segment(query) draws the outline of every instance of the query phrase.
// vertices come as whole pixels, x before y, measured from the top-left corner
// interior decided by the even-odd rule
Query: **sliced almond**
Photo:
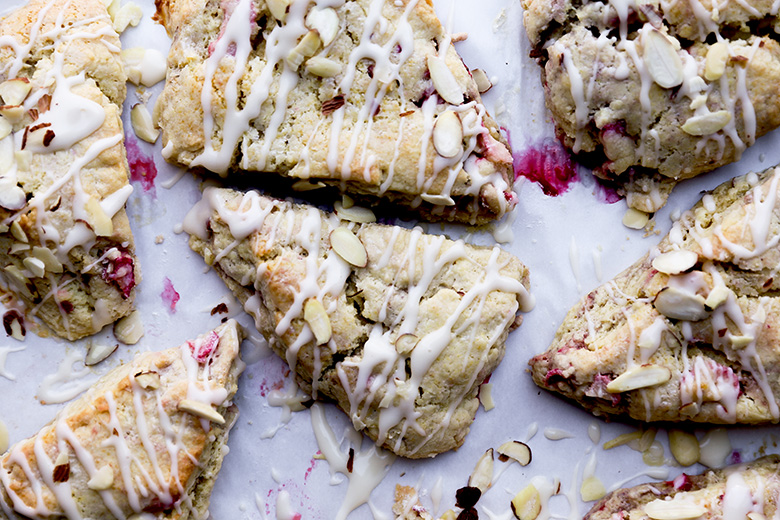
[[[671,372],[668,368],[657,365],[639,365],[631,368],[610,382],[606,388],[608,393],[620,393],[642,388],[654,386],[667,382],[671,379]]]
[[[473,80],[474,80],[479,92],[484,93],[492,88],[492,83],[485,72],[481,69],[473,69],[471,72]]]
[[[57,258],[51,250],[45,247],[35,246],[32,249],[32,256],[43,262],[46,271],[53,273],[63,273],[63,268],[62,264]]]
[[[651,428],[644,431],[639,439],[637,443],[637,450],[640,452],[644,452],[648,450],[652,445],[655,441],[655,439],[657,432],[657,428]]]
[[[482,383],[479,388],[478,398],[485,411],[489,411],[495,408],[495,403],[492,396],[492,391],[493,385],[490,383]]]
[[[335,76],[342,71],[342,66],[340,63],[330,59],[319,56],[313,56],[306,61],[305,68],[307,72],[316,76],[326,78]]]
[[[653,268],[662,273],[673,275],[677,275],[690,269],[695,266],[698,261],[698,254],[692,251],[680,250],[666,252],[653,259],[652,264]]]
[[[511,508],[514,515],[518,520],[535,520],[539,515],[541,511],[541,496],[539,492],[533,484],[529,484],[514,497],[511,502]]]
[[[434,87],[441,98],[445,101],[453,105],[460,105],[463,101],[463,94],[460,86],[443,58],[433,54],[427,56],[427,64]]]
[[[317,190],[326,187],[325,183],[319,182],[313,182],[309,180],[299,180],[292,184],[291,188],[294,190],[303,192]]]
[[[484,494],[491,484],[493,476],[493,450],[491,447],[481,456],[468,480],[468,486],[478,488]]]
[[[435,194],[423,193],[419,195],[423,200],[431,204],[443,206],[451,206],[455,205],[455,201],[451,196],[444,194]]]
[[[112,220],[103,209],[97,199],[90,196],[84,206],[88,219],[88,223],[98,237],[107,236],[111,236],[114,230]]]
[[[45,276],[45,264],[40,260],[34,257],[27,257],[22,261],[25,267],[34,277],[41,278]]]
[[[602,498],[606,495],[606,489],[603,483],[595,475],[591,475],[583,480],[580,491],[583,502],[588,502],[598,500]]]
[[[26,330],[24,326],[23,317],[17,312],[13,310],[9,310],[3,316],[3,322],[7,335],[9,335],[17,341],[24,341],[26,334]],[[1,454],[4,450],[0,449]],[[10,334],[8,333],[10,328]]]
[[[340,219],[352,222],[361,223],[368,223],[376,221],[376,216],[370,209],[362,207],[356,206],[345,208],[341,202],[335,202],[334,205],[335,212]]]
[[[731,121],[732,117],[731,113],[725,109],[720,111],[708,113],[698,116],[694,116],[688,119],[681,127],[683,131],[691,135],[698,136],[702,136],[714,134],[722,129]]]
[[[87,366],[94,366],[106,359],[118,349],[118,344],[111,345],[107,345],[100,343],[91,343],[88,348],[84,363]]]
[[[681,465],[686,467],[695,464],[700,459],[700,446],[698,440],[694,434],[680,430],[671,430],[668,432],[669,446],[670,450],[676,461]]]
[[[113,17],[113,24],[116,31],[121,34],[130,26],[136,27],[140,22],[143,15],[143,12],[140,6],[132,2],[128,2],[120,7]]]
[[[31,282],[26,278],[18,267],[12,264],[5,267],[4,272],[10,282],[15,286],[22,296],[31,299],[33,296],[27,284]]]
[[[105,465],[98,469],[97,471],[90,479],[87,483],[88,488],[97,491],[107,490],[113,485],[114,479],[114,473],[112,467],[108,465]]]
[[[10,230],[14,238],[24,243],[28,243],[29,239],[19,223],[18,220],[14,220],[10,226]]]
[[[282,22],[284,22],[286,18],[288,8],[290,4],[290,0],[266,0],[266,4],[269,10],[273,17]]]
[[[746,515],[748,520],[766,520],[766,516],[764,514],[757,512],[751,512]]]
[[[655,29],[644,32],[642,40],[644,62],[650,75],[657,84],[664,88],[671,88],[682,84],[684,77],[684,72],[682,61],[672,40],[667,36]]]
[[[433,140],[434,146],[438,154],[446,158],[452,158],[463,153],[463,128],[459,117],[453,110],[446,110],[438,115],[434,124],[433,133]]]
[[[644,510],[647,515],[654,520],[689,520],[697,518],[705,514],[707,509],[694,503],[681,500],[668,500],[656,499],[645,505]]]
[[[0,115],[0,139],[3,139],[9,135],[10,135],[13,130],[12,124],[4,117]]]
[[[359,238],[347,227],[341,226],[333,230],[330,235],[330,242],[333,249],[340,257],[350,264],[361,268],[367,265],[368,258],[366,250]]]
[[[148,372],[137,373],[134,377],[139,386],[145,390],[156,390],[160,388],[160,377],[158,373],[153,371],[146,371]]]
[[[332,333],[331,323],[328,314],[320,301],[315,298],[309,298],[304,305],[304,319],[312,330],[318,345],[325,344],[331,339]]]
[[[29,244],[21,243],[23,242],[14,241],[14,242],[9,249],[9,254],[17,254],[21,252],[25,252],[31,249]]]
[[[9,446],[9,436],[8,431],[6,427],[2,421],[0,421],[0,455],[6,452]]]
[[[116,339],[127,345],[133,345],[137,343],[144,334],[144,329],[139,310],[134,310],[131,313],[117,321],[114,325],[113,330]]]
[[[755,341],[755,339],[753,336],[745,335],[740,335],[738,336],[731,336],[729,339],[731,346],[735,349],[739,350],[745,348]]]
[[[497,452],[499,453],[499,460],[505,460],[512,459],[518,462],[522,466],[528,465],[532,459],[532,454],[530,448],[526,444],[519,441],[509,441],[504,443],[497,448]]]
[[[289,53],[286,59],[287,63],[292,69],[297,71],[300,66],[306,58],[313,56],[319,48],[322,42],[317,32],[311,29]]]
[[[151,115],[149,111],[145,105],[139,103],[133,106],[131,110],[131,124],[135,133],[140,139],[153,144],[157,139],[159,137],[160,131],[154,127]]]
[[[225,418],[209,404],[199,401],[187,399],[184,399],[178,403],[178,410],[203,418],[220,425],[225,425]]]
[[[653,304],[660,313],[670,318],[679,320],[692,321],[699,321],[707,317],[709,313],[705,308],[705,299],[700,295],[673,287],[666,287],[657,294],[654,300]]]
[[[23,189],[16,184],[13,179],[5,178],[0,178],[0,207],[1,207],[11,210],[18,210],[24,208],[27,202],[26,195]]]
[[[0,83],[0,97],[2,100],[4,105],[21,105],[30,93],[32,86],[27,78],[14,78]]]
[[[23,118],[25,114],[24,106],[20,105],[2,105],[0,108],[0,115],[1,115],[12,124],[16,124],[20,122]]]
[[[309,12],[306,17],[305,23],[308,28],[317,31],[322,42],[322,45],[326,47],[336,38],[340,28],[340,23],[338,14],[334,8],[321,8],[313,7]]]
[[[647,213],[637,210],[633,208],[629,208],[626,212],[623,217],[622,222],[625,226],[631,229],[642,229],[646,225],[649,220],[649,216]]]
[[[722,285],[718,285],[713,288],[710,292],[705,300],[705,309],[711,311],[719,307],[727,301],[730,293],[730,291],[727,287]]]
[[[713,43],[709,48],[706,57],[705,62],[704,77],[709,81],[714,81],[719,79],[724,74],[729,56],[729,45],[724,41]]]
[[[654,441],[649,448],[642,452],[642,459],[645,464],[649,466],[659,466],[664,465],[665,461],[664,446],[658,441]]]
[[[124,49],[121,52],[121,56],[124,68],[129,81],[135,85],[139,85],[141,83],[142,71],[142,65],[146,51],[146,49],[142,47],[134,47],[130,48]]]
[[[395,348],[398,353],[402,355],[407,355],[413,351],[416,346],[419,342],[419,338],[415,335],[410,333],[406,333],[399,336],[396,340],[395,344]]]

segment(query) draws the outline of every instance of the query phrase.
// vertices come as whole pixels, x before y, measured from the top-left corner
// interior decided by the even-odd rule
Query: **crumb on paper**
[[[161,245],[164,241],[164,236],[161,234],[156,236],[154,242],[159,245],[160,243]]]
[[[454,44],[455,43],[467,40],[468,36],[468,33],[464,32],[457,32],[459,33],[455,33],[451,34],[451,40]]]

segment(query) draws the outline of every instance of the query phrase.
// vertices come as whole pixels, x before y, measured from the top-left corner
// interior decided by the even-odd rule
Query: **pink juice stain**
[[[161,296],[163,302],[169,306],[171,314],[176,312],[176,304],[180,299],[180,295],[175,289],[171,280],[167,277],[165,277],[163,282],[164,286]]]
[[[560,143],[553,139],[546,139],[540,143],[515,154],[513,164],[516,179],[521,176],[539,184],[546,195],[551,196],[557,196],[568,191],[573,183],[578,180],[577,166],[570,155]]]
[[[144,154],[141,150],[136,139],[127,135],[125,140],[128,162],[130,170],[130,180],[141,184],[144,192],[150,193],[156,198],[155,181],[157,174],[157,169],[152,157]]]

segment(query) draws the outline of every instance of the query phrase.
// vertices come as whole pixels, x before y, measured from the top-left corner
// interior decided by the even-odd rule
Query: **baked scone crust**
[[[16,120],[4,110],[0,127],[10,125],[12,132],[0,140],[0,266],[9,290],[58,335],[71,340],[93,334],[131,311],[140,273],[124,204],[133,188],[129,185],[120,109],[125,97],[126,77],[121,64],[119,39],[102,1],[33,0],[0,21],[0,81],[13,80],[24,82],[31,88],[22,101]]]
[[[743,150],[762,135],[780,125],[780,103],[774,87],[780,80],[780,46],[775,39],[774,12],[771,2],[716,4],[707,0],[693,3],[643,0],[618,11],[615,3],[563,0],[524,0],[524,23],[536,56],[541,65],[546,102],[555,120],[557,131],[564,144],[594,166],[594,174],[617,183],[632,208],[651,213],[661,208],[676,182],[704,173],[739,159]]]
[[[0,513],[15,519],[14,512],[30,518],[124,518],[139,513],[167,519],[205,518],[212,488],[226,452],[228,433],[237,416],[237,407],[231,403],[243,365],[238,356],[242,331],[232,319],[218,328],[178,347],[162,351],[142,354],[129,363],[113,369],[76,400],[69,404],[35,436],[17,443],[0,458]],[[193,403],[218,413],[225,421],[212,422],[190,411]],[[101,482],[99,472],[106,472],[111,476]]]
[[[749,463],[713,470],[697,475],[682,474],[673,481],[649,483],[612,492],[600,501],[584,516],[584,520],[622,520],[632,518],[648,518],[648,510],[657,514],[660,507],[667,508],[670,516],[674,514],[676,507],[701,508],[708,518],[732,518],[736,516],[761,515],[770,519],[777,514],[780,497],[780,455],[769,455]]]
[[[772,168],[758,175],[752,173],[722,184],[684,215],[653,251],[612,280],[591,292],[570,310],[548,350],[530,361],[534,381],[544,388],[561,393],[597,415],[620,415],[643,421],[691,421],[713,423],[763,424],[780,422],[780,380],[777,376],[780,365],[780,301],[777,297],[780,231],[780,168]],[[676,275],[670,264],[684,269]]]
[[[395,453],[410,458],[428,457],[460,446],[477,411],[479,386],[503,358],[507,334],[520,321],[516,311],[529,308],[528,271],[515,257],[498,249],[473,246],[395,226],[341,222],[338,217],[313,208],[270,199],[255,192],[244,193],[209,187],[185,220],[185,230],[191,234],[190,245],[214,268],[252,316],[259,331],[267,338],[272,349],[289,364],[303,389],[315,397],[332,400],[348,414],[356,428]],[[349,264],[334,248],[336,233],[352,235],[356,249],[365,251],[365,263]],[[318,330],[327,323],[327,338]]]
[[[327,184],[359,198],[378,199],[431,219],[481,224],[499,218],[514,207],[512,156],[496,123],[486,113],[474,80],[454,49],[429,0],[349,0],[309,10],[302,2],[291,2],[281,22],[264,0],[157,0],[158,16],[174,39],[169,56],[169,69],[166,85],[156,105],[156,119],[163,132],[164,157],[185,167],[202,167],[224,175],[240,169],[255,187],[266,178],[261,172],[274,172],[292,180]],[[327,46],[318,45],[315,56],[295,67],[290,56],[298,42],[313,26],[312,12],[330,20],[337,32]],[[314,73],[316,60],[324,60],[333,71]],[[446,83],[453,91],[442,95]]]

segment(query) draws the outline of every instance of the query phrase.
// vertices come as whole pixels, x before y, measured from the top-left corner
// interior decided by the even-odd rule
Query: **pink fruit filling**
[[[205,363],[214,351],[219,343],[219,335],[212,331],[202,340],[194,343],[188,340],[188,346],[189,346],[194,358],[201,364]]]
[[[132,256],[125,251],[117,250],[120,254],[112,258],[110,256],[103,260],[104,268],[101,276],[104,281],[115,283],[121,291],[124,298],[128,298],[135,285],[134,268],[134,262]]]

